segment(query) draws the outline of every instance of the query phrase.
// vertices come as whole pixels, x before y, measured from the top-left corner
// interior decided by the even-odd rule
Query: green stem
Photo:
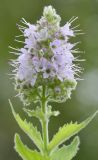
[[[44,146],[44,154],[47,155],[48,155],[48,149],[47,148],[49,140],[48,135],[48,123],[47,110],[47,99],[45,93],[45,86],[43,86],[43,93],[41,101],[41,105],[43,114],[44,115],[42,121],[42,131]]]

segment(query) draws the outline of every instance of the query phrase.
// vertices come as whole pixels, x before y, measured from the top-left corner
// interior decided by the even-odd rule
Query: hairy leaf
[[[51,154],[51,159],[54,160],[71,160],[77,153],[79,149],[79,147],[80,141],[78,136],[76,137],[75,137],[71,144],[67,146],[64,145],[63,147],[57,150],[55,151],[57,152],[53,152],[52,156]]]
[[[46,157],[42,156],[39,152],[35,151],[34,151],[30,149],[25,145],[23,144],[21,140],[19,135],[17,133],[15,136],[15,149],[21,157],[23,160],[50,160]]]
[[[48,146],[48,148],[49,152],[50,152],[55,149],[55,148],[61,144],[65,141],[69,139],[71,137],[76,134],[88,125],[88,124],[95,116],[98,112],[98,111],[95,113],[87,119],[81,123],[79,125],[76,121],[76,123],[72,123],[72,122],[69,124],[67,124],[60,128],[59,130],[50,142]]]
[[[34,127],[31,123],[26,121],[27,120],[22,120],[20,116],[18,115],[20,114],[16,114],[14,110],[11,102],[9,100],[10,104],[11,107],[12,111],[12,112],[18,124],[23,131],[28,135],[31,140],[33,140],[33,141],[37,147],[38,147],[41,152],[43,148],[43,141],[39,131],[38,132],[37,128]]]

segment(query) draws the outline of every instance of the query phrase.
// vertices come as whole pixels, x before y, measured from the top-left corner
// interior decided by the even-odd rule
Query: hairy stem
[[[41,106],[43,114],[44,115],[42,121],[42,132],[44,144],[44,154],[47,155],[48,155],[48,149],[47,148],[49,140],[48,133],[48,123],[47,110],[47,99],[45,93],[45,86],[43,86],[43,93],[41,101]]]

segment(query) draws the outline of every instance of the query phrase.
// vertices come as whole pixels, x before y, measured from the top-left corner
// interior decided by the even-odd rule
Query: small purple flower
[[[36,31],[36,26],[32,24],[28,23],[27,22],[28,28],[27,27],[24,31],[24,35],[25,37],[29,37],[34,35]]]
[[[71,24],[67,22],[62,28],[61,26],[61,30],[62,36],[63,34],[66,38],[66,36],[70,36],[74,37],[75,35],[73,30],[71,29],[70,28]]]
[[[54,41],[50,43],[50,47],[55,48],[57,48],[61,46],[63,41],[58,39],[55,39]]]
[[[52,64],[49,62],[46,64],[45,72],[44,70],[43,74],[43,78],[53,78],[55,75],[54,69]]]

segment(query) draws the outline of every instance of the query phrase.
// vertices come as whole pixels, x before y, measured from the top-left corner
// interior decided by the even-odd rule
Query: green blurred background
[[[68,100],[66,103],[58,105],[59,104],[53,104],[55,109],[60,109],[61,115],[57,118],[52,118],[50,122],[49,128],[51,137],[57,131],[59,126],[64,124],[66,122],[70,122],[71,120],[75,121],[79,121],[83,120],[91,114],[98,109],[98,0],[15,0],[0,0],[0,160],[19,160],[21,159],[13,149],[14,144],[13,139],[15,131],[22,135],[22,140],[31,147],[34,147],[30,140],[19,128],[14,119],[9,106],[8,102],[8,98],[12,98],[11,99],[17,112],[19,112],[24,118],[24,113],[22,113],[22,104],[19,99],[14,97],[15,95],[14,88],[12,82],[7,74],[10,73],[10,68],[8,63],[10,59],[14,57],[14,55],[9,54],[8,45],[16,46],[20,46],[14,40],[15,35],[19,35],[20,33],[16,27],[16,23],[20,23],[20,20],[23,16],[28,22],[35,23],[39,19],[42,13],[43,7],[46,5],[53,5],[62,18],[62,25],[67,21],[73,16],[78,16],[79,20],[74,24],[81,24],[80,28],[85,32],[85,34],[76,38],[76,41],[80,41],[83,42],[77,46],[81,48],[79,49],[85,51],[85,54],[81,54],[81,58],[85,58],[87,60],[81,64],[83,65],[84,71],[81,77],[85,81],[80,81],[77,87],[77,90],[73,92],[71,100]],[[85,130],[83,130],[79,135],[81,139],[81,143],[80,150],[74,160],[98,160],[98,115]],[[31,119],[35,124],[39,126],[38,121],[34,119]]]

